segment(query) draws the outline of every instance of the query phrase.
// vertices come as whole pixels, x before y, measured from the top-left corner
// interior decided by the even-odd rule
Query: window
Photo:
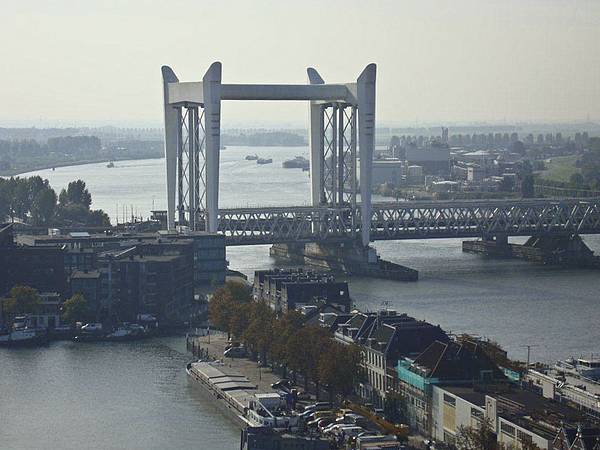
[[[456,399],[453,397],[447,394],[444,394],[443,397],[444,403],[452,407],[455,407],[456,405]]]
[[[513,437],[515,436],[515,428],[507,423],[503,422],[501,424],[501,430],[506,434]]]
[[[532,436],[520,430],[516,430],[517,432],[517,438],[520,443],[531,443],[532,441]]]
[[[444,442],[448,443],[449,444],[454,445],[456,439],[454,435],[445,430],[444,431]]]
[[[484,417],[484,416],[483,412],[475,408],[471,408],[471,417],[477,420],[482,421],[483,421]]]

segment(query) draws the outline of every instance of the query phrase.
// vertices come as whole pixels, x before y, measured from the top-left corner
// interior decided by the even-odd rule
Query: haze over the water
[[[170,64],[182,80],[198,80],[212,61],[223,61],[223,82],[266,82],[305,83],[305,67],[315,66],[327,81],[353,81],[367,63],[378,63],[378,122],[412,124],[428,122],[487,121],[579,121],[600,119],[600,3],[596,0],[483,0],[301,1],[105,0],[1,1],[0,125],[71,125],[76,124],[161,125],[160,65]],[[224,126],[256,124],[305,125],[306,104],[224,103]]]

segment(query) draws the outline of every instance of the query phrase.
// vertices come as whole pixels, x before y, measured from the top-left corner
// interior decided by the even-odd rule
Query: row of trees
[[[110,226],[108,215],[101,210],[91,210],[92,197],[88,190],[84,181],[78,180],[69,183],[67,189],[63,189],[58,196],[50,186],[48,180],[42,179],[39,175],[27,178],[13,177],[5,179],[0,178],[0,223],[8,216],[11,221],[19,220],[37,226],[53,226],[73,224],[80,224],[94,226]]]
[[[0,300],[3,314],[8,314],[16,316],[27,314],[35,314],[39,313],[42,307],[42,302],[37,290],[31,287],[18,285],[13,287],[10,291],[6,299]],[[85,298],[81,294],[76,293],[62,304],[61,311],[61,318],[64,322],[72,324],[79,322],[86,322],[93,319],[93,315]]]
[[[254,302],[249,288],[241,283],[227,282],[224,287],[216,290],[209,304],[209,316],[211,323],[245,345],[252,355],[264,365],[268,363],[280,369],[284,378],[290,370],[294,378],[301,374],[307,389],[310,382],[314,383],[318,396],[321,385],[325,385],[332,399],[336,394],[348,395],[352,392],[355,384],[361,377],[360,363],[361,359],[360,349],[355,345],[346,345],[333,341],[330,331],[318,326],[304,324],[304,316],[295,311],[290,311],[277,316],[265,302]]]
[[[65,136],[61,137],[52,137],[47,140],[47,143],[41,143],[33,139],[9,140],[0,140],[0,157],[14,158],[23,157],[33,157],[50,153],[51,152],[59,152],[63,154],[87,154],[96,152],[101,149],[101,142],[99,138],[94,136]]]

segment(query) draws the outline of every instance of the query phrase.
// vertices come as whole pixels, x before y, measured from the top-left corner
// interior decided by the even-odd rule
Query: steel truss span
[[[600,199],[584,199],[556,200],[540,199],[505,201],[451,201],[372,204],[370,235],[372,240],[394,240],[440,238],[463,238],[505,236],[552,236],[600,233]],[[351,207],[279,207],[275,208],[252,208],[219,210],[218,232],[226,235],[227,245],[243,245],[306,242],[339,242],[357,239],[361,234],[361,220],[354,221]]]

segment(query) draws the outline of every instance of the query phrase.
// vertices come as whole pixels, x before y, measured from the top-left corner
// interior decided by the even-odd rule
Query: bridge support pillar
[[[295,263],[299,263],[330,271],[351,275],[407,281],[418,281],[418,271],[404,266],[380,259],[374,248],[369,246],[365,247],[358,242],[349,241],[340,243],[277,244],[273,245],[270,251],[271,257],[283,258]]]
[[[593,251],[585,244],[579,235],[569,236],[534,236],[529,238],[525,244],[509,244],[503,240],[491,240],[463,241],[463,252],[482,254],[488,256],[521,259],[533,262],[545,264],[581,267],[600,267],[600,257],[594,255]]]

